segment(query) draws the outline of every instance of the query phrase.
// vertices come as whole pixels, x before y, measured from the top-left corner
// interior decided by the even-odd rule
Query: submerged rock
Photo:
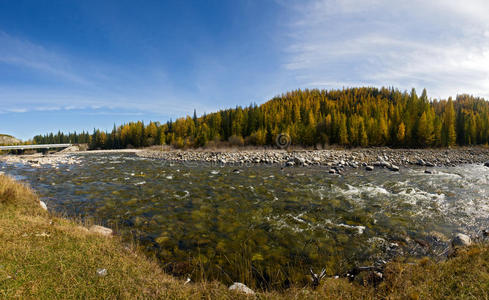
[[[398,166],[394,165],[391,165],[389,169],[392,171],[396,172],[400,170]]]
[[[452,240],[452,245],[453,247],[466,246],[470,246],[472,243],[471,238],[467,235],[460,233],[459,232]]]
[[[237,282],[234,282],[229,288],[229,290],[231,290],[235,291],[249,295],[254,295],[255,293],[255,292],[245,285],[241,283]]]
[[[113,232],[113,230],[109,228],[97,225],[94,225],[89,228],[89,232],[99,234],[105,236],[111,236]]]
[[[287,167],[291,167],[295,165],[294,161],[287,161],[286,164]]]

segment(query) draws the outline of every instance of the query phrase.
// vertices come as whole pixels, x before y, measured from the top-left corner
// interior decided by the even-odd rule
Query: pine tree
[[[345,115],[341,115],[340,121],[339,134],[339,144],[342,145],[348,145],[349,141],[348,138],[348,134],[346,122],[346,117]]]
[[[368,146],[369,140],[368,142],[368,137],[363,120],[360,123],[360,144],[363,148],[364,147]]]
[[[403,122],[401,122],[398,127],[397,133],[396,134],[396,138],[399,144],[402,145],[404,141],[405,135],[405,126]]]
[[[451,146],[455,145],[457,138],[455,127],[455,112],[452,100],[453,99],[449,98],[443,114],[442,137],[442,146]]]

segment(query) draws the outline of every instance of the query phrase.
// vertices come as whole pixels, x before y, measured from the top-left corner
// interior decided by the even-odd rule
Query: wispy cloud
[[[32,42],[11,36],[4,32],[0,31],[0,63],[8,64],[33,70],[56,77],[58,80],[71,81],[80,84],[87,84],[89,81],[74,70],[68,58],[57,53],[47,50],[43,47]]]
[[[207,110],[205,106],[195,101],[191,95],[175,89],[164,70],[157,66],[142,66],[138,69],[129,69],[125,67],[79,57],[72,53],[67,54],[22,38],[15,37],[0,30],[0,67],[7,66],[16,71],[23,72],[23,79],[11,84],[3,80],[1,76],[10,77],[0,69],[0,113],[38,111],[74,110],[87,108],[102,110],[132,110],[136,113],[160,113],[164,115],[178,116],[190,113],[196,108],[201,111]]]
[[[489,21],[486,14],[489,10],[489,2],[474,0],[461,1],[445,0],[423,1],[419,0],[405,1],[376,0],[368,1],[340,0],[308,1],[307,3],[287,2],[296,17],[288,28],[291,44],[286,50],[286,59],[283,66],[296,80],[299,85],[309,87],[336,87],[360,85],[387,85],[407,89],[411,87],[428,88],[431,95],[437,97],[445,97],[459,93],[468,93],[489,97]]]

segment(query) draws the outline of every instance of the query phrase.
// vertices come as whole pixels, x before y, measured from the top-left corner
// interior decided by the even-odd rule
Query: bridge
[[[67,148],[72,146],[72,144],[38,144],[36,145],[22,145],[4,146],[0,146],[0,151],[2,150],[6,151],[11,150],[19,150],[21,151],[33,149],[43,149],[45,150],[57,148]]]

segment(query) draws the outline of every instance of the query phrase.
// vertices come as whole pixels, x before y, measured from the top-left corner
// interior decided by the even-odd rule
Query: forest
[[[276,138],[279,134],[288,134],[292,145],[307,147],[324,147],[328,145],[338,145],[346,147],[387,146],[404,148],[448,147],[458,145],[484,145],[489,143],[489,103],[482,98],[459,94],[455,99],[450,98],[442,100],[428,98],[426,89],[418,96],[414,88],[409,92],[391,88],[362,87],[337,90],[296,90],[277,96],[261,105],[252,104],[248,106],[223,110],[198,117],[195,109],[192,117],[188,116],[164,123],[156,122],[132,122],[114,127],[112,131],[102,131],[95,128],[93,132],[71,133],[53,133],[35,136],[32,141],[37,144],[46,143],[87,143],[91,149],[107,149],[136,148],[157,145],[170,145],[176,148],[214,147],[219,145],[238,146],[250,145],[257,146],[275,146]]]

